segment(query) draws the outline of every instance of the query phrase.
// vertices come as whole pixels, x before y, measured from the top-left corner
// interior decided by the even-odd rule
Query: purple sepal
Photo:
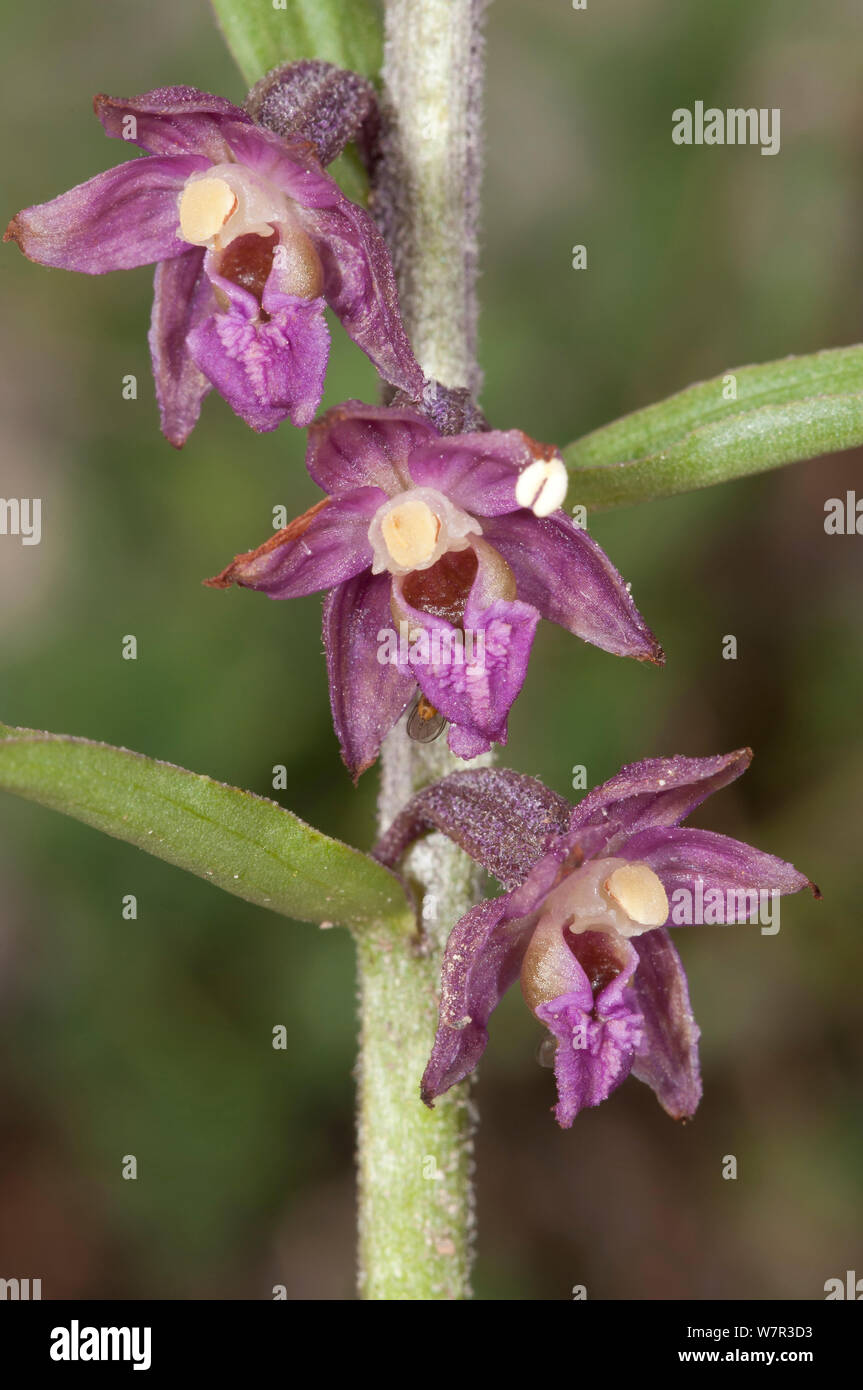
[[[646,862],[660,877],[670,899],[681,888],[691,895],[699,882],[703,893],[717,892],[724,897],[737,891],[760,891],[785,895],[810,887],[818,895],[816,887],[791,864],[737,840],[712,832],[697,829],[653,827],[639,832],[627,840],[620,852],[624,858]]]
[[[488,431],[471,434],[432,438],[413,452],[410,462],[410,472],[414,485],[435,488],[470,515],[485,518],[497,517],[521,510],[514,491],[520,472],[538,459],[542,447],[518,430]],[[536,543],[540,528],[535,517],[527,512],[521,512]],[[484,532],[490,539],[495,533],[486,522]]]
[[[368,212],[339,193],[333,206],[319,207],[305,219],[305,227],[311,236],[321,261],[324,275],[324,296],[349,335],[371,361],[385,380],[414,398],[421,396],[425,377],[415,357],[401,319],[395,275],[385,241]]]
[[[511,918],[512,903],[510,894],[498,898],[485,900],[469,910],[454,927],[448,942],[442,972],[439,1021],[434,1046],[421,1083],[421,1097],[427,1105],[466,1076],[475,1068],[488,1042],[487,1020],[507,990],[517,978],[533,926],[532,917]]]
[[[674,1119],[690,1118],[696,1111],[702,1093],[698,1051],[699,1029],[692,1012],[686,976],[677,951],[666,928],[657,928],[635,938],[632,944],[639,958],[634,980],[634,990],[644,1029],[643,1043],[633,1062],[632,1075],[651,1087],[666,1112]]]
[[[624,581],[600,546],[561,510],[541,520],[522,510],[511,515],[497,516],[484,523],[484,536],[509,564],[515,576],[519,596],[538,609],[541,616],[610,653],[656,664],[664,663],[664,652],[640,615]]]
[[[654,827],[674,827],[708,797],[740,776],[751,763],[752,751],[746,747],[726,755],[705,758],[675,757],[649,759],[628,765],[606,783],[592,790],[574,809],[569,830],[570,843],[594,855],[602,849],[609,854],[616,853],[625,840],[639,831]]]
[[[252,124],[250,117],[242,109],[225,99],[184,85],[153,90],[138,97],[120,99],[99,93],[94,99],[94,110],[107,135],[137,145],[152,154],[170,156],[191,152],[204,156],[207,162],[218,163],[230,159],[231,151],[224,132],[237,124]]]
[[[414,694],[416,684],[393,664],[379,661],[380,644],[378,634],[391,625],[389,575],[373,576],[367,568],[357,576],[333,589],[324,602],[323,628],[333,720],[343,759],[355,781],[376,760],[383,738],[404,711]]]
[[[272,599],[296,598],[331,588],[353,578],[369,567],[372,556],[367,534],[370,516],[380,504],[382,494],[376,488],[358,488],[332,499],[325,499],[253,550],[240,555],[219,575],[206,582],[209,587],[224,588],[234,584],[263,592]]]
[[[357,400],[350,400],[327,412],[309,431],[306,464],[311,477],[326,493],[337,494],[347,489],[366,485],[379,487],[388,495],[412,485],[406,460],[416,447],[436,439],[434,428],[414,409],[395,410],[382,406],[371,406]]]
[[[92,274],[135,268],[176,257],[188,251],[188,244],[179,238],[177,202],[188,176],[207,167],[207,161],[195,155],[169,157],[147,156],[116,166],[49,202],[24,209],[9,223],[3,241],[15,240],[27,258],[43,265]]]
[[[204,248],[195,248],[156,266],[153,304],[149,340],[153,373],[163,434],[176,447],[182,446],[198,419],[202,401],[211,388],[211,383],[193,360],[188,348],[188,334],[215,310],[215,296],[211,285],[203,270]]]

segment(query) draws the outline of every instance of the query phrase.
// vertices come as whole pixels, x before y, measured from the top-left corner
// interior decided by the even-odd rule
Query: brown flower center
[[[219,262],[219,274],[252,294],[260,304],[266,283],[272,269],[277,240],[275,233],[268,237],[263,237],[254,232],[239,237],[232,241],[221,254]]]
[[[615,951],[613,942],[606,932],[598,931],[590,931],[574,934],[567,927],[564,932],[567,943],[587,976],[593,994],[594,1000],[621,971],[620,953]]]
[[[445,620],[455,627],[461,626],[469,592],[477,573],[478,561],[473,548],[447,552],[429,569],[413,571],[404,578],[402,590],[405,600],[414,608]]]

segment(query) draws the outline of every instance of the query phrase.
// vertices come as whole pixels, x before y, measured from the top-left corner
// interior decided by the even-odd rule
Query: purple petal
[[[472,761],[489,751],[492,742],[496,741],[505,746],[507,739],[506,731],[496,740],[481,732],[477,728],[464,725],[450,724],[447,731],[447,745],[453,755],[465,761]]]
[[[314,240],[324,271],[324,295],[348,334],[373,363],[384,379],[418,400],[425,384],[423,373],[414,355],[401,319],[395,277],[385,241],[369,214],[340,195],[339,206],[318,211],[304,219],[305,228]]]
[[[373,576],[368,569],[334,589],[325,600],[323,626],[333,718],[344,761],[356,780],[376,759],[383,739],[396,722],[413,696],[416,683],[395,665],[378,659],[381,648],[378,634],[392,628],[393,621],[390,606],[391,579],[388,574]]]
[[[419,445],[437,438],[436,432],[421,416],[412,411],[370,406],[358,401],[349,401],[329,411],[309,431],[307,466],[312,477],[325,492],[334,493],[364,485],[380,486],[389,496],[412,485],[407,465],[408,455]]]
[[[457,922],[449,936],[443,962],[439,1019],[434,1046],[422,1080],[421,1095],[427,1104],[463,1079],[475,1068],[488,1042],[487,1020],[508,988],[517,979],[533,927],[531,916],[513,917],[512,895],[505,894],[482,902],[472,908]]]
[[[536,1007],[535,1013],[558,1040],[554,1064],[558,1093],[555,1117],[562,1128],[569,1128],[580,1109],[600,1104],[625,1080],[632,1068],[634,1055],[643,1043],[643,1025],[635,993],[630,984],[638,959],[630,943],[622,943],[625,965],[619,974],[594,998],[587,975],[579,968],[581,980],[569,993]]]
[[[261,318],[261,306],[251,292],[217,274],[211,254],[204,261],[211,282],[227,296],[231,308],[215,313],[189,333],[188,347],[196,364],[230,405],[251,427],[261,432],[274,429],[289,416],[294,426],[307,426],[314,417],[322,394],[329,349],[329,336],[322,299],[308,300],[279,292],[269,280],[263,292],[263,308],[269,319]]]
[[[369,519],[380,505],[381,495],[376,488],[366,487],[333,499],[327,498],[253,550],[239,556],[214,579],[206,580],[211,589],[225,589],[232,584],[239,584],[246,589],[257,589],[271,599],[297,598],[342,584],[371,566],[372,552],[368,540]]]
[[[646,862],[661,879],[670,899],[677,890],[685,891],[690,902],[699,884],[702,892],[717,891],[727,902],[726,895],[738,889],[791,894],[813,884],[789,863],[736,840],[713,832],[688,828],[666,828],[655,826],[640,832],[625,842],[618,851],[624,858]],[[672,904],[672,914],[669,925],[676,925]],[[725,921],[724,915],[718,915],[716,921]],[[730,921],[738,920],[732,911]]]
[[[565,832],[571,813],[570,803],[535,779],[503,769],[480,769],[455,773],[421,790],[406,806],[373,851],[376,858],[392,868],[410,845],[421,835],[434,828],[444,833],[510,890],[523,881],[538,860],[542,858],[550,841]]]
[[[574,809],[570,824],[569,837],[572,844],[580,844],[586,853],[594,855],[602,851],[612,854],[629,838],[645,828],[674,826],[709,796],[741,775],[751,762],[751,749],[742,749],[727,755],[704,758],[675,757],[651,759],[628,765],[608,781],[590,792]]]
[[[133,159],[103,173],[47,203],[25,209],[9,224],[3,240],[14,239],[29,259],[45,265],[92,274],[132,268],[165,260],[187,251],[189,244],[178,238],[177,199],[189,175],[208,166],[206,160],[192,156],[165,158],[153,156]]]
[[[222,129],[230,150],[230,158],[280,189],[297,204],[306,231],[314,237],[318,224],[318,213],[340,205],[345,199],[337,183],[323,170],[312,146],[307,140],[292,137],[282,138],[252,123],[243,125],[227,121]],[[308,210],[309,217],[302,217],[303,210]]]
[[[94,98],[94,109],[107,135],[134,143],[156,155],[194,153],[203,155],[214,164],[230,159],[230,149],[223,132],[236,124],[253,125],[247,114],[227,100],[189,87],[170,87],[156,90],[128,99],[99,94]]]
[[[521,471],[548,451],[517,430],[473,433],[436,439],[418,448],[411,456],[409,467],[414,485],[435,488],[468,513],[475,516],[495,517],[521,509],[515,495],[516,482]]]
[[[154,377],[163,433],[177,448],[183,444],[197,421],[202,400],[210,389],[210,383],[193,361],[186,343],[188,332],[215,309],[215,298],[209,281],[203,272],[203,248],[194,248],[170,260],[161,262],[156,268],[153,304],[149,339]]]
[[[632,942],[639,959],[633,985],[644,1028],[643,1044],[633,1063],[632,1074],[652,1088],[665,1111],[675,1119],[687,1118],[695,1113],[702,1093],[698,1053],[699,1030],[691,1010],[686,976],[680,959],[667,930],[659,928],[635,937]]]
[[[639,614],[621,577],[601,547],[561,511],[541,520],[523,509],[508,516],[490,519],[483,523],[484,537],[506,558],[516,578],[518,597],[538,609],[541,615],[587,641],[611,653],[657,663],[664,661],[662,650]]]

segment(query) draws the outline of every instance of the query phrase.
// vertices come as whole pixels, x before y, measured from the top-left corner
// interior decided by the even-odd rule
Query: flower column
[[[451,1090],[432,1112],[419,1102],[419,1084],[434,1035],[442,955],[450,927],[479,895],[474,868],[458,848],[435,834],[409,853],[404,866],[422,907],[422,942],[409,942],[384,932],[366,934],[360,941],[361,1017],[359,1140],[360,1228],[360,1293],[367,1299],[452,1300],[468,1297],[472,1226],[472,1118],[466,1083]],[[485,0],[385,0],[386,38],[384,77],[390,127],[379,200],[396,268],[405,324],[425,374],[449,387],[476,389],[479,377],[475,356],[476,311],[475,288],[482,49],[480,25]],[[400,723],[385,742],[379,811],[382,831],[417,790],[465,763],[452,758],[444,743],[412,744]]]

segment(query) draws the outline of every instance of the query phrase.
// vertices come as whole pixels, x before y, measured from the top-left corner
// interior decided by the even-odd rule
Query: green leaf
[[[59,811],[193,873],[239,897],[293,918],[359,928],[380,923],[412,929],[411,908],[397,877],[367,855],[316,830],[270,800],[158,760],[100,743],[0,725],[0,788]]]
[[[284,0],[284,8],[274,8],[272,0],[213,0],[213,7],[228,46],[250,87],[273,67],[301,58],[323,59],[372,79],[378,76],[382,59],[382,17],[380,0]]]
[[[369,190],[369,178],[361,158],[353,145],[349,145],[328,168],[327,172],[339,185],[343,193],[353,202],[363,206],[368,206]]]
[[[596,430],[566,447],[562,453],[571,470],[569,502],[597,511],[694,490],[863,443],[863,346],[857,345],[732,370]],[[734,380],[737,399],[726,399]]]

